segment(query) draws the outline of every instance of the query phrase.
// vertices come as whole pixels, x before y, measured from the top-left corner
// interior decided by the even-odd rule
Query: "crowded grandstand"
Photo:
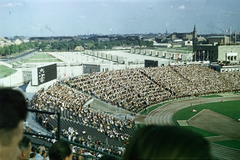
[[[35,94],[31,101],[31,106],[33,110],[61,113],[61,137],[65,139],[96,150],[119,156],[123,156],[130,137],[134,136],[135,128],[134,116],[124,117],[119,117],[116,115],[105,112],[99,109],[89,107],[86,103],[93,98],[98,99],[118,108],[130,111],[131,115],[137,114],[148,107],[166,101],[182,98],[189,98],[204,95],[228,92],[238,92],[240,89],[240,72],[236,72],[220,73],[212,69],[202,65],[177,65],[156,67],[128,69],[94,73],[82,75],[60,80],[50,86],[46,89],[42,88]],[[51,115],[36,113],[36,121],[42,125],[47,130],[52,133],[53,138],[57,135],[58,120],[56,115]],[[54,143],[57,139],[45,138],[46,142]],[[96,157],[100,155],[93,151],[90,154]]]

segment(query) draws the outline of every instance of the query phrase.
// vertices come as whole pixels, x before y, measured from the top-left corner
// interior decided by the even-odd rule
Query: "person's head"
[[[43,149],[41,156],[45,158],[46,158],[47,154],[48,153],[44,150]]]
[[[23,122],[26,118],[27,114],[27,106],[26,101],[24,97],[21,92],[8,88],[0,88],[0,159],[8,160],[9,159],[16,159],[20,153],[19,144],[22,139],[23,133]]]
[[[59,141],[55,143],[50,147],[49,152],[49,156],[50,160],[72,160],[72,156],[73,156],[72,150],[70,145],[71,144],[65,141]]]
[[[82,149],[80,148],[78,148],[77,151],[78,154],[81,154],[82,153]]]
[[[179,127],[165,126],[150,125],[142,128],[136,132],[136,134],[131,138],[128,146],[124,155],[124,159],[181,159],[211,159],[209,143],[201,136],[191,131],[180,128]]]
[[[31,155],[28,157],[34,159],[36,157],[36,153],[33,152],[29,154]]]
[[[42,149],[39,147],[37,150],[37,154],[41,154],[40,155],[42,154]]]
[[[18,156],[19,160],[21,160],[28,159],[31,152],[31,148],[32,148],[31,144],[31,140],[28,138],[24,136],[21,141],[19,145],[20,151],[21,149],[21,154]]]
[[[37,153],[37,147],[33,146],[32,147],[32,152]]]

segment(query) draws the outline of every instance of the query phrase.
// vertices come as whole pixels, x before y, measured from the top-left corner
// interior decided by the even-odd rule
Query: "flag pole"
[[[231,25],[230,27],[230,45],[231,43]]]
[[[236,29],[234,33],[235,37],[235,46],[236,44],[236,32],[237,34]]]

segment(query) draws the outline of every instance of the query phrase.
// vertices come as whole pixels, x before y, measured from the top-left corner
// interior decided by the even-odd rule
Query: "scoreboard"
[[[48,82],[57,78],[57,64],[55,63],[51,63],[53,64],[50,64],[39,66],[35,68],[32,69],[32,85],[40,85],[44,83]]]
[[[157,67],[158,65],[158,61],[150,60],[146,60],[145,58],[145,67]]]

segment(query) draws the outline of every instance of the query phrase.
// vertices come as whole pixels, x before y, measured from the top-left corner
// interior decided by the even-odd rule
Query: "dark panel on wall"
[[[157,67],[158,65],[158,61],[149,60],[145,60],[145,67]]]

